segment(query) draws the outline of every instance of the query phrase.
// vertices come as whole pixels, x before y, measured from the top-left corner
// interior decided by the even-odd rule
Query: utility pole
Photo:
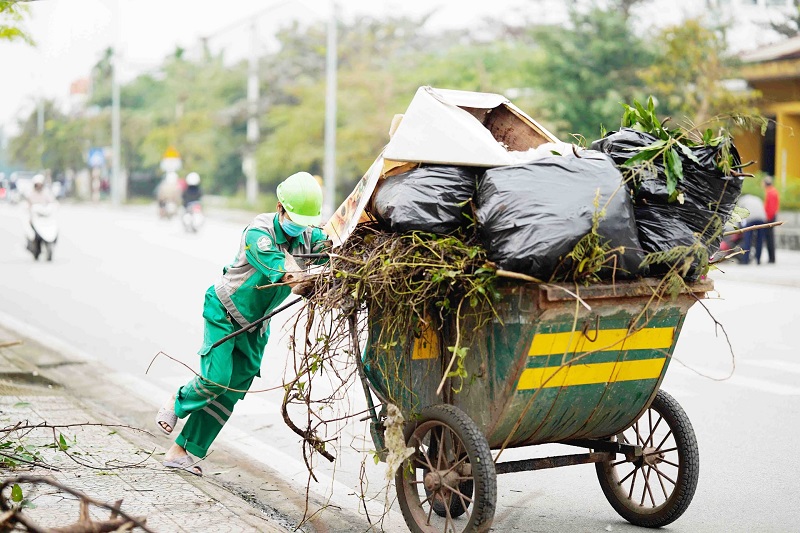
[[[124,201],[126,194],[125,187],[121,173],[121,143],[120,98],[120,88],[118,71],[119,69],[119,48],[115,47],[112,59],[112,111],[111,115],[112,123],[112,173],[110,186],[112,205],[118,206]]]
[[[37,100],[37,135],[42,136],[44,132],[44,100],[41,94]]]
[[[248,204],[255,205],[258,194],[257,167],[255,154],[260,135],[258,118],[259,88],[258,65],[258,38],[256,22],[254,20],[251,26],[251,46],[248,64],[247,103],[248,111],[248,116],[246,136],[247,145],[243,161],[243,171],[246,177],[246,200]]]
[[[327,37],[326,66],[326,105],[324,139],[324,162],[323,177],[325,185],[325,193],[323,209],[323,219],[329,219],[333,214],[336,207],[335,199],[336,189],[336,137],[337,95],[337,6],[336,1],[332,0],[330,17],[328,22]]]
[[[202,38],[203,46],[207,46],[208,40],[216,36],[239,28],[245,24],[250,23],[251,33],[250,53],[248,57],[247,92],[247,138],[242,159],[242,171],[245,176],[245,196],[249,204],[254,205],[258,198],[258,169],[256,163],[256,150],[261,137],[258,123],[259,107],[259,90],[258,57],[259,42],[256,24],[261,17],[293,2],[289,0],[279,0],[244,19],[237,21]],[[331,16],[334,34],[328,33],[328,91],[326,98],[328,103],[333,94],[333,109],[326,110],[325,143],[326,154],[323,173],[325,180],[335,184],[335,151],[334,147],[336,140],[336,45],[335,2],[333,2],[334,12]],[[332,200],[335,192],[326,195]],[[326,155],[330,145],[331,155]],[[333,48],[329,45],[333,38]],[[328,131],[329,127],[333,127],[333,131]],[[331,68],[331,57],[334,64]],[[323,214],[326,207],[323,205]],[[329,211],[333,214],[333,208]]]
[[[44,99],[41,93],[37,100],[37,130],[39,145],[39,151],[40,159],[39,164],[40,170],[44,170],[44,153],[45,149],[44,132]]]
[[[117,0],[115,15],[115,40],[111,59],[112,77],[112,98],[111,121],[112,153],[112,170],[110,182],[111,205],[118,206],[125,200],[127,194],[127,180],[122,176],[121,167],[121,131],[120,108],[120,82],[119,78],[120,56],[120,39],[121,11],[120,0]]]

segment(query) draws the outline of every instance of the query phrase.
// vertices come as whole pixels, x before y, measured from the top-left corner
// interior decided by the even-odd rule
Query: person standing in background
[[[744,194],[739,198],[738,203],[739,207],[746,209],[748,212],[747,218],[742,221],[741,227],[746,230],[751,227],[760,225],[764,223],[766,216],[763,202],[760,197],[752,194]],[[748,264],[754,256],[756,264],[760,264],[760,259],[762,248],[762,230],[751,230],[742,233],[741,247],[744,253],[740,257],[741,264]],[[753,237],[756,239],[755,248],[755,253],[751,255],[752,241]]]
[[[763,179],[763,184],[765,191],[765,197],[764,206],[766,223],[771,223],[776,221],[777,214],[779,210],[779,195],[777,189],[774,187],[772,178],[768,176]],[[769,263],[775,263],[775,251],[774,228],[770,227],[762,230],[767,249]]]

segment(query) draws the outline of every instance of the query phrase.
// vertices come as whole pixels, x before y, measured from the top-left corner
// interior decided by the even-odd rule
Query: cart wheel
[[[489,530],[493,519],[496,501],[496,474],[493,461],[487,441],[473,421],[461,410],[451,405],[437,405],[424,408],[418,420],[406,425],[405,434],[407,445],[414,448],[414,452],[398,469],[395,479],[400,507],[408,527],[413,533],[458,532],[484,532]],[[454,510],[467,516],[457,521]]]
[[[675,399],[660,389],[649,409],[633,426],[615,437],[616,441],[641,445],[644,455],[597,463],[596,469],[601,487],[608,501],[621,516],[633,524],[645,527],[659,527],[669,524],[681,516],[689,506],[697,487],[699,472],[699,452],[694,432],[687,415]]]
[[[440,517],[446,517],[449,511],[451,518],[456,518],[464,514],[471,502],[466,501],[466,507],[459,498],[450,498],[449,509],[445,509],[445,504],[442,500],[440,495],[434,495],[432,502],[433,511]],[[472,494],[474,485],[472,478],[459,482],[458,490],[463,494]],[[438,448],[434,440],[428,448],[428,456],[432,464],[436,464],[436,455]],[[431,471],[425,466],[422,473],[423,477]],[[432,496],[431,491],[426,487],[425,491],[428,498]],[[460,459],[465,455],[462,451]]]

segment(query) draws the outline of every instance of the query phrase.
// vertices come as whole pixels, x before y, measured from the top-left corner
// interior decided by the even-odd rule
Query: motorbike
[[[30,223],[27,228],[27,248],[37,261],[42,253],[47,261],[52,261],[54,247],[58,237],[59,230],[55,215],[58,205],[56,202],[45,204],[34,204],[31,208],[31,216]]]
[[[171,220],[173,216],[177,213],[178,206],[174,201],[170,200],[161,200],[158,202],[159,212],[159,218],[164,219]]]
[[[204,221],[204,216],[201,203],[198,201],[188,202],[185,207],[182,219],[183,224],[186,231],[192,233],[196,233],[202,225]]]

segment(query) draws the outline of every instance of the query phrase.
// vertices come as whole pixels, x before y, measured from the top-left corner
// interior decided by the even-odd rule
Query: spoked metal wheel
[[[623,518],[636,525],[647,527],[659,527],[669,524],[681,516],[688,507],[696,490],[699,473],[699,452],[693,429],[687,416],[676,400],[663,391],[659,391],[646,413],[630,428],[615,437],[617,441],[642,446],[643,454],[639,457],[618,457],[614,460],[595,464],[602,491],[612,506]]]
[[[436,405],[424,409],[417,421],[407,424],[405,434],[407,446],[414,448],[414,452],[397,471],[395,480],[401,511],[410,530],[416,533],[434,533],[483,532],[489,530],[493,518],[496,501],[496,474],[493,461],[487,441],[473,421],[461,410],[451,405]]]
[[[426,487],[426,496],[432,497],[432,504],[433,510],[439,517],[446,517],[448,512],[452,518],[457,518],[464,514],[470,504],[470,500],[465,500],[455,497],[450,498],[449,504],[439,495],[435,495]],[[428,456],[431,461],[431,464],[436,465],[438,460],[437,456],[439,445],[433,434],[432,438],[428,451]],[[474,486],[473,480],[470,478],[459,482],[458,487],[459,492],[466,495],[472,495]],[[427,466],[423,470],[423,477],[431,471]],[[457,459],[463,459],[463,455]]]

